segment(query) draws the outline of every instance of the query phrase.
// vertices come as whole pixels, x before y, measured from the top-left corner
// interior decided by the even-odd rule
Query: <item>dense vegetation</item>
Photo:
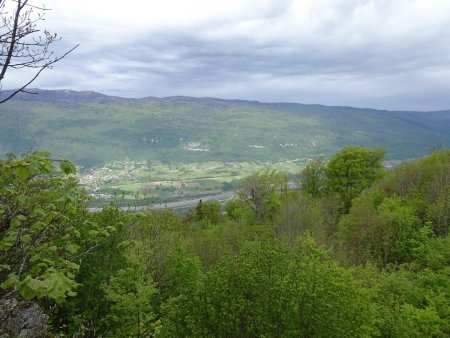
[[[378,110],[283,103],[266,103],[246,101],[182,97],[131,99],[112,97],[90,92],[56,91],[46,91],[32,90],[39,95],[20,94],[0,107],[0,157],[10,152],[21,153],[34,149],[51,149],[55,156],[71,159],[75,164],[90,167],[117,160],[158,160],[182,162],[227,161],[251,162],[260,161],[279,161],[284,159],[311,158],[319,153],[328,157],[349,144],[360,144],[367,147],[384,146],[389,150],[387,158],[402,160],[427,155],[435,143],[450,144],[450,111],[430,112],[391,112]]]
[[[385,150],[349,147],[339,151],[327,162],[322,159],[313,160],[298,176],[301,189],[287,190],[285,174],[276,170],[267,170],[254,173],[243,180],[238,198],[227,203],[222,214],[220,203],[201,202],[182,218],[170,211],[138,213],[120,213],[113,204],[97,213],[87,214],[84,194],[77,186],[72,174],[74,169],[70,162],[61,162],[57,169],[46,152],[35,152],[18,159],[12,156],[0,162],[0,300],[1,328],[4,334],[18,334],[11,319],[32,306],[39,308],[41,322],[48,318],[48,331],[60,336],[115,337],[384,337],[441,337],[450,335],[450,150],[436,150],[428,156],[386,171],[381,164]]]

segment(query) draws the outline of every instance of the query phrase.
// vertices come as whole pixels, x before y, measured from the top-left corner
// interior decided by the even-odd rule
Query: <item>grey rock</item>
[[[39,306],[39,305],[33,302],[29,301],[18,302],[16,299],[8,299],[6,300],[0,300],[0,338],[13,337],[34,338],[46,336],[47,330],[47,325],[48,317]]]

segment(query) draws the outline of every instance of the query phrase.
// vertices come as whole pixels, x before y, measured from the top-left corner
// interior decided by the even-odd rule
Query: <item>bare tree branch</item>
[[[3,82],[8,74],[12,74],[12,71],[22,69],[35,69],[35,73],[31,78],[18,88],[13,90],[4,98],[0,99],[0,103],[4,103],[19,93],[24,92],[29,93],[25,89],[46,69],[52,68],[53,65],[65,57],[78,47],[77,45],[66,52],[61,56],[57,56],[51,49],[51,45],[61,39],[55,34],[43,29],[43,31],[37,26],[40,22],[45,20],[44,15],[48,9],[44,7],[40,7],[29,3],[29,0],[0,0],[0,94],[3,86]],[[11,5],[6,7],[7,1],[11,1]],[[12,14],[8,12],[12,10]]]
[[[48,68],[49,68],[55,63],[61,60],[79,46],[80,45],[77,45],[71,49],[61,56],[41,67],[40,68],[38,72],[34,75],[35,76],[20,88],[15,90],[9,95],[4,99],[0,99],[0,104],[5,102],[7,101],[16,95],[21,92],[30,93],[30,94],[33,92],[29,92],[25,90],[27,86],[29,86],[41,73],[43,71]]]

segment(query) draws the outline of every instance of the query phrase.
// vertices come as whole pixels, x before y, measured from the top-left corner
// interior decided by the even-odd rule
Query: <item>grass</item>
[[[294,174],[301,170],[301,162],[293,162],[256,163],[248,162],[219,162],[215,161],[188,163],[156,161],[156,164],[152,165],[145,161],[117,161],[106,164],[100,168],[95,169],[81,170],[79,174],[80,181],[89,192],[96,195],[108,195],[105,201],[121,196],[127,201],[142,200],[156,202],[164,202],[220,193],[227,190],[233,190],[238,186],[239,180],[247,175],[269,166]]]

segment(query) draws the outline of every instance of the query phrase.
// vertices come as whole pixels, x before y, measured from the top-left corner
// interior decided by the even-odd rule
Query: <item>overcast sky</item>
[[[33,86],[48,89],[92,90],[111,95],[130,97],[187,95],[256,100],[268,102],[278,101],[407,110],[429,110],[450,109],[450,0],[140,0],[40,0],[33,3],[45,3],[50,9],[42,26],[64,37],[55,48],[60,53],[76,44],[81,44],[73,53],[39,78]],[[21,80],[23,75],[10,75],[7,86],[13,87]]]

